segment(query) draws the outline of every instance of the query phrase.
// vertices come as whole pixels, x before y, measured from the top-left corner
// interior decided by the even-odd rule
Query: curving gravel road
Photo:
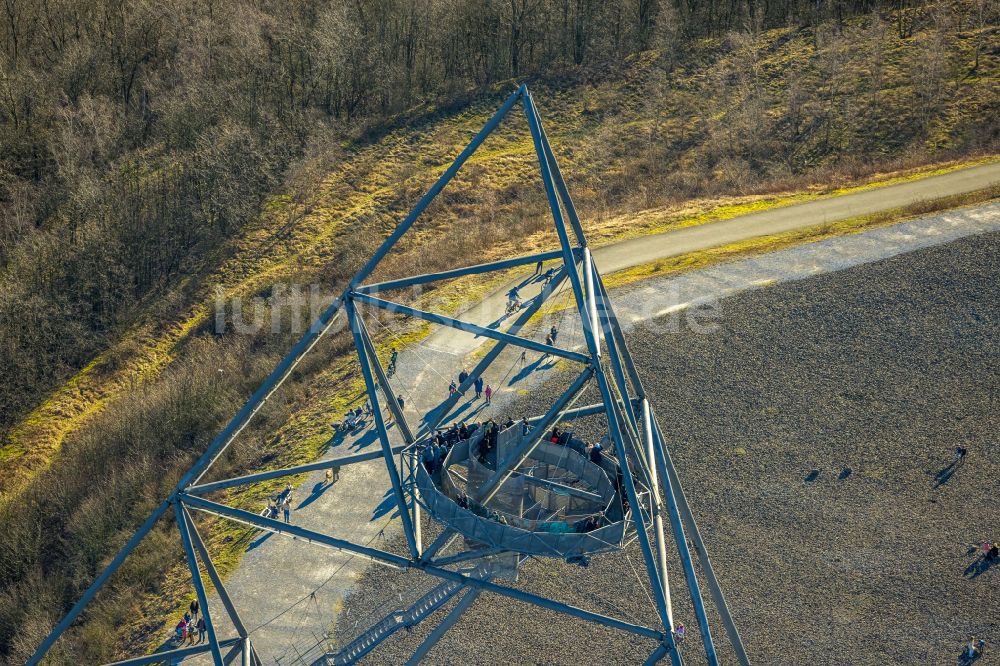
[[[661,259],[740,242],[762,236],[778,234],[902,207],[919,201],[966,193],[988,188],[1000,182],[1000,161],[908,182],[771,209],[730,219],[628,240],[599,248],[593,254],[605,274]]]

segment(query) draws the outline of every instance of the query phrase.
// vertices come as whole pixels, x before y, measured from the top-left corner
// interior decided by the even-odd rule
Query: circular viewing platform
[[[442,460],[416,452],[415,478],[421,501],[433,518],[466,537],[487,547],[540,556],[555,557],[571,560],[621,548],[626,535],[626,517],[617,485],[617,461],[599,454],[595,463],[585,453],[585,444],[566,434],[559,443],[541,441],[485,502],[480,502],[480,489],[496,474],[496,459],[502,460],[520,439],[521,427],[518,423],[503,430],[484,447],[484,428],[478,428],[467,438],[454,442]]]

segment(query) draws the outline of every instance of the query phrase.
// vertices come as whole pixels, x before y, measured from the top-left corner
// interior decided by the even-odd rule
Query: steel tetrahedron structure
[[[209,654],[215,664],[262,664],[251,637],[192,520],[192,511],[204,512],[298,539],[304,546],[319,544],[401,569],[416,570],[441,580],[441,585],[417,607],[315,663],[352,663],[375,647],[396,626],[409,626],[429,616],[450,599],[459,599],[407,662],[418,663],[479,595],[496,594],[651,639],[658,644],[645,663],[683,663],[676,637],[667,567],[668,538],[677,550],[708,664],[719,662],[695,566],[697,562],[738,663],[749,662],[628,346],[530,93],[523,85],[510,96],[287,355],[47,637],[27,664],[37,665],[157,521],[172,511],[208,630],[208,642],[123,661],[118,664],[176,663],[197,654]],[[520,103],[526,116],[559,246],[556,250],[452,270],[373,283],[367,282],[380,263],[495,128]],[[332,327],[337,316],[343,316],[350,327],[378,437],[378,448],[290,468],[270,470],[217,481],[205,481],[206,473],[301,360]],[[227,505],[212,494],[236,486],[383,459],[406,543],[405,555],[357,543]],[[420,429],[409,427],[360,309],[375,308],[473,334],[492,343],[455,392],[425,416]],[[501,558],[552,557],[583,564],[591,557],[619,550],[636,540],[641,551],[649,590],[658,614],[651,627],[574,606],[494,581]],[[441,442],[439,428],[454,412],[459,398],[510,347],[547,354],[578,370],[572,382],[542,415],[497,432],[482,428],[451,442],[436,464],[426,453]],[[553,261],[557,266],[538,295],[511,316],[505,328],[486,326],[386,299],[387,292],[455,278],[532,265]],[[525,333],[547,299],[568,284],[574,317],[578,317],[584,343],[578,351],[561,347],[552,338],[540,343]],[[563,419],[589,416],[606,420],[604,453],[587,453],[571,437],[549,442],[548,433]],[[442,527],[440,535],[425,546],[422,537],[422,514]],[[601,398],[596,404],[573,406],[585,386],[596,387]],[[237,635],[220,637],[212,620],[225,613]],[[202,567],[222,604],[210,607]],[[465,546],[449,555],[442,554],[462,538]],[[395,424],[391,437],[385,411]],[[532,498],[532,508],[525,509],[525,496]]]

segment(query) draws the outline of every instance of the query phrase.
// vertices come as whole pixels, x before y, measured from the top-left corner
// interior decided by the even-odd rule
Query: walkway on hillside
[[[730,219],[632,239],[599,248],[595,252],[595,260],[606,274],[657,260],[745,241],[754,238],[788,232],[899,208],[916,202],[972,192],[1000,184],[1000,161],[917,180],[762,211]]]

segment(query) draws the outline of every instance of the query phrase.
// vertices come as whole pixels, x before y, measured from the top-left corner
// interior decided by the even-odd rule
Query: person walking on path
[[[339,479],[339,465],[338,467],[328,468],[325,473],[325,483],[328,487],[332,485],[335,481]]]
[[[196,621],[200,612],[200,607],[198,599],[194,599],[189,606],[189,610],[191,617]]]
[[[284,499],[282,505],[282,510],[285,523],[290,523],[291,507],[291,493],[288,493]]]
[[[535,269],[533,275],[540,275],[542,272],[543,266],[543,262],[544,261],[540,260],[535,264]]]
[[[491,405],[491,399],[493,394],[493,390],[490,385],[486,385],[484,392],[486,401],[486,405]]]
[[[207,631],[207,624],[204,617],[200,617],[197,621],[195,626],[198,634],[198,638],[197,643],[200,644],[205,640]]]
[[[481,376],[475,379],[474,383],[475,393],[475,397],[478,401],[482,396],[484,386],[484,382]]]
[[[469,377],[469,373],[467,369],[463,369],[458,376],[458,383],[459,387],[465,384]]]
[[[526,364],[526,350],[522,350],[521,353],[520,357],[520,361],[522,365]]]
[[[452,381],[449,386],[449,397],[457,392],[457,388],[456,383]]]
[[[558,329],[554,324],[550,329],[550,336],[553,343],[554,344],[557,338],[558,333]]]
[[[398,394],[396,399],[398,404],[401,411],[404,410],[405,406],[405,402],[403,397],[402,394]]]

